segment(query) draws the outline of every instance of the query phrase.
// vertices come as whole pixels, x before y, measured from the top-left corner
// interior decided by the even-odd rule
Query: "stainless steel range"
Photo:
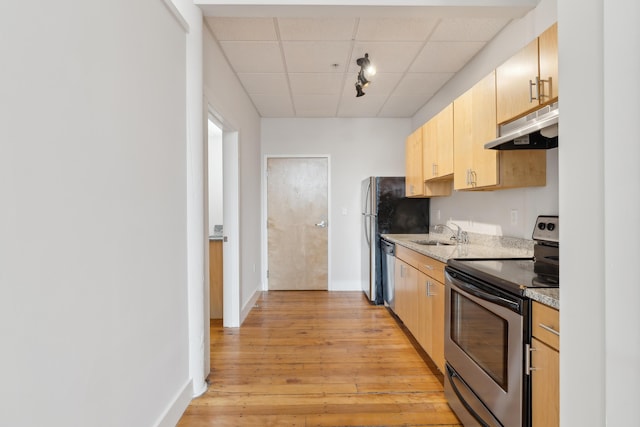
[[[454,259],[449,261],[445,270],[446,291],[445,312],[445,356],[446,362],[445,393],[450,405],[465,426],[489,426],[512,427],[530,426],[530,380],[525,367],[525,346],[531,343],[530,311],[531,301],[525,294],[528,288],[555,288],[559,286],[559,224],[557,216],[539,216],[533,232],[534,245],[534,258],[520,259]]]

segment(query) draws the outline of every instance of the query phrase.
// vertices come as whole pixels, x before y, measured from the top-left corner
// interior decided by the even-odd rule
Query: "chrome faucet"
[[[450,230],[451,234],[450,240],[455,240],[457,243],[468,244],[469,240],[468,233],[462,230],[460,226],[454,223],[450,223],[456,227],[457,227],[457,231],[453,230],[452,228],[445,224],[438,224],[434,227],[436,231],[445,229]]]

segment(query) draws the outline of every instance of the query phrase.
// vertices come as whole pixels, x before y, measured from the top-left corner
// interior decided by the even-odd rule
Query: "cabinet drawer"
[[[396,257],[399,258],[428,276],[444,284],[444,270],[445,264],[441,262],[400,245],[396,245]]]
[[[534,301],[532,309],[532,335],[551,347],[559,351],[559,335],[560,331],[559,324],[559,311],[543,304]]]

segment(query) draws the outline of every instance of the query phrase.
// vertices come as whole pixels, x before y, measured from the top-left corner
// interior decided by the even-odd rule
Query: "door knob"
[[[323,220],[320,222],[315,224],[316,227],[325,228],[326,228],[328,224],[327,223],[325,220]]]

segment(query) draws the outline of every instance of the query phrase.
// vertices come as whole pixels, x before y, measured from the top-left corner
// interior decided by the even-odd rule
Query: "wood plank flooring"
[[[371,306],[359,292],[289,291],[264,292],[240,329],[222,328],[220,321],[211,321],[211,366],[210,385],[205,395],[193,400],[177,426],[183,427],[229,426],[462,426],[447,405],[443,394],[442,377],[428,358],[416,350],[400,324],[383,306]]]

